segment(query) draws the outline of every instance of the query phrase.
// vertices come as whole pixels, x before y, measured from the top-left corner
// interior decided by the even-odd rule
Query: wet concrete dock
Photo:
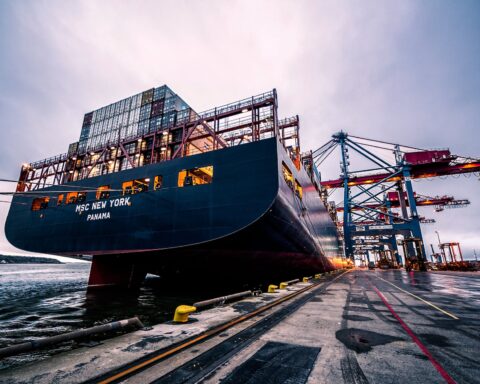
[[[0,374],[0,382],[116,382],[141,383],[286,383],[480,383],[480,274],[414,272],[353,270],[336,276],[325,276],[314,284],[301,283],[291,287],[289,291],[302,290],[296,297],[231,326],[213,336],[169,356],[147,364],[155,349],[166,348],[167,332],[176,332],[175,346],[195,334],[234,318],[240,313],[246,313],[285,296],[288,292],[250,299],[222,308],[217,308],[194,315],[192,322],[182,325],[162,325],[147,333],[149,338],[156,338],[165,344],[149,345],[148,355],[129,355],[130,362],[125,357],[129,344],[139,347],[146,335],[141,331],[106,342],[101,346],[55,357],[47,363],[29,366],[15,372]],[[117,353],[105,354],[121,345]],[[70,365],[74,375],[66,375]],[[141,369],[132,369],[142,364]]]

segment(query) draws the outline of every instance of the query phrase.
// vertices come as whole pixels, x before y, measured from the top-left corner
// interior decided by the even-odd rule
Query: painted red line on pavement
[[[456,382],[446,371],[440,364],[431,354],[427,348],[418,338],[415,334],[393,309],[383,294],[373,285],[373,288],[377,294],[381,299],[386,306],[397,320],[406,332],[418,346],[424,354],[430,361],[435,368],[446,381],[447,383],[452,384],[456,384]]]

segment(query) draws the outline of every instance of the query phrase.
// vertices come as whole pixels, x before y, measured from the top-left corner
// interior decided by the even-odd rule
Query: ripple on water
[[[159,279],[155,277],[148,278],[145,285],[135,294],[100,292],[86,295],[86,292],[90,263],[69,263],[46,266],[37,264],[22,265],[16,264],[0,265],[0,347],[59,334],[135,316],[139,316],[145,325],[153,325],[169,319],[178,302],[193,302],[206,296],[187,297],[166,292],[158,283]],[[38,360],[75,347],[76,342],[69,342],[44,350],[0,360],[0,370]]]

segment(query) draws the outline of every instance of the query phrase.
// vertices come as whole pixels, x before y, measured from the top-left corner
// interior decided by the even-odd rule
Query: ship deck
[[[193,314],[186,324],[161,324],[148,331],[139,331],[108,340],[99,346],[78,349],[41,362],[0,374],[1,382],[76,382],[181,383],[199,382],[206,383],[239,383],[291,382],[298,383],[401,383],[478,382],[479,363],[476,354],[480,347],[478,312],[480,308],[479,292],[480,278],[479,273],[407,273],[399,270],[371,271],[357,269],[325,275],[309,282],[291,285],[285,290],[252,298]],[[201,342],[193,343],[197,335],[279,300],[294,292],[300,293],[295,297],[225,329]],[[165,354],[174,344],[178,351],[166,357],[159,357],[158,350]],[[180,348],[187,340],[191,343],[189,347]]]

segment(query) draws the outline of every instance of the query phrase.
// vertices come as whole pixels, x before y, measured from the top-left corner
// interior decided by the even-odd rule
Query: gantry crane
[[[317,167],[338,148],[340,149],[340,162],[341,174],[338,179],[321,181],[325,200],[336,188],[343,188],[343,202],[341,207],[330,209],[331,213],[341,212],[343,216],[342,224],[346,257],[354,258],[355,251],[355,239],[376,238],[387,239],[391,249],[399,260],[396,234],[404,235],[405,257],[411,260],[422,260],[416,264],[422,270],[426,254],[420,226],[422,219],[417,212],[417,206],[433,205],[439,211],[446,207],[465,206],[469,204],[468,200],[456,200],[450,196],[445,196],[432,198],[414,194],[411,180],[468,173],[480,173],[480,160],[453,155],[448,149],[436,150],[428,150],[349,135],[343,131],[333,135],[331,140],[315,151],[305,156],[306,162],[312,161]],[[373,166],[358,170],[351,170],[349,150],[355,153]],[[391,208],[400,208],[401,214],[395,214]]]

